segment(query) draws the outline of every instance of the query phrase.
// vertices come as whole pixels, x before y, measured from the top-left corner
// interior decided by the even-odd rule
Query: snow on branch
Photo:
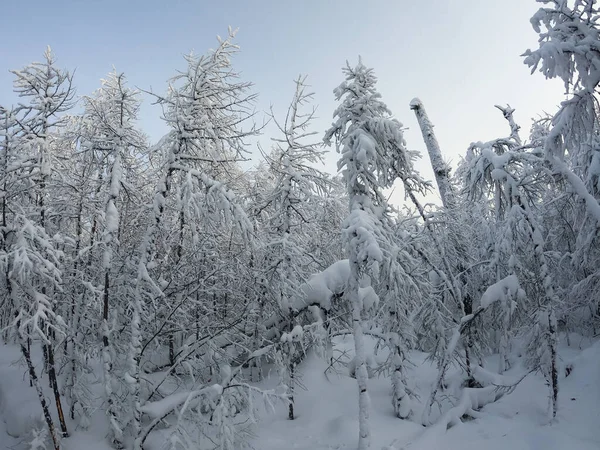
[[[338,261],[333,264],[323,271],[313,275],[310,279],[301,285],[298,290],[299,295],[294,298],[291,303],[292,309],[299,310],[311,305],[318,305],[324,309],[329,309],[331,305],[331,299],[336,295],[343,293],[348,281],[350,274],[350,267],[348,259]]]
[[[492,303],[504,300],[508,293],[513,299],[518,293],[520,288],[518,278],[513,274],[504,278],[488,287],[482,296],[480,302],[482,308],[488,308]]]

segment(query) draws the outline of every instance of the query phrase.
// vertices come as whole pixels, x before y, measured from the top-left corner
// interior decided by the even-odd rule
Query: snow
[[[547,389],[540,375],[530,374],[511,392],[493,403],[487,403],[499,396],[494,385],[481,389],[467,390],[457,404],[459,408],[447,413],[440,425],[424,428],[414,422],[395,418],[389,398],[389,380],[385,378],[370,378],[369,385],[371,399],[372,449],[419,450],[507,450],[562,450],[566,449],[589,450],[600,448],[600,431],[597,426],[600,415],[600,387],[596,381],[600,372],[600,342],[581,352],[578,348],[561,347],[561,355],[575,362],[575,369],[569,377],[561,379],[560,413],[557,423],[548,423],[545,411]],[[279,407],[275,414],[262,419],[257,435],[252,444],[262,450],[277,450],[286,449],[311,450],[355,449],[358,424],[355,380],[336,372],[312,354],[302,367],[302,383],[307,389],[296,394],[295,409],[298,416],[294,421],[286,420],[285,407]],[[417,365],[411,372],[411,378],[417,378],[418,388],[424,388],[433,382],[437,373],[435,367],[425,360],[426,354],[415,352],[413,356]],[[480,377],[489,376],[491,381],[516,382],[521,376],[523,367],[516,367],[511,370],[511,376],[498,376],[482,368],[478,369]],[[348,337],[336,342],[335,350],[338,355],[352,351],[352,338]],[[486,403],[482,409],[474,413],[477,418],[462,423],[460,411],[473,409]],[[459,426],[446,427],[448,423]],[[494,360],[488,366],[495,367]]]
[[[187,56],[187,69],[170,80],[168,94],[156,98],[171,132],[150,149],[136,124],[141,92],[121,88],[121,75],[114,71],[80,113],[67,111],[76,104],[69,74],[53,68],[53,57],[48,47],[45,61],[14,72],[16,92],[23,102],[7,112],[0,107],[5,199],[0,263],[5,271],[5,298],[0,298],[3,340],[0,344],[0,449],[48,448],[49,434],[55,439],[60,394],[70,435],[60,442],[62,450],[124,448],[131,450],[218,448],[225,450],[258,449],[370,450],[593,449],[600,449],[600,346],[597,311],[600,161],[596,100],[600,80],[599,9],[592,0],[538,0],[546,4],[532,19],[540,48],[524,53],[525,64],[565,83],[567,97],[556,115],[539,118],[529,138],[522,142],[511,106],[496,106],[510,125],[511,136],[471,145],[463,170],[464,180],[452,179],[421,99],[411,100],[446,211],[420,204],[431,185],[412,166],[419,152],[408,150],[403,128],[376,91],[376,74],[361,63],[344,68],[345,81],[333,92],[340,104],[324,142],[335,141],[342,178],[322,174],[314,167],[324,150],[299,143],[314,133],[309,125],[312,114],[298,111],[311,100],[298,77],[296,96],[275,140],[276,165],[247,170],[237,164],[260,128],[252,125],[254,91],[229,64],[237,48],[226,39],[205,57]],[[386,191],[398,180],[419,214],[389,207]],[[59,373],[54,396],[48,380],[55,366]],[[100,320],[103,293],[110,320]],[[347,200],[350,212],[342,221],[342,206]]]
[[[173,411],[179,406],[183,404],[192,396],[192,392],[180,392],[169,396],[160,400],[146,403],[145,405],[141,407],[142,412],[153,419],[160,418]]]
[[[292,340],[298,340],[302,339],[304,333],[301,325],[296,325],[290,334]]]
[[[118,211],[112,199],[110,199],[107,205],[106,210],[106,216],[105,218],[106,222],[106,226],[107,232],[111,233],[115,233],[118,231],[119,221],[119,216]]]
[[[351,238],[351,245],[357,247],[357,257],[359,261],[380,262],[383,260],[383,255],[376,238],[376,230],[378,227],[377,221],[373,214],[362,209],[357,208],[352,210],[349,215],[344,224],[344,232],[350,236],[355,236]]]
[[[422,105],[422,101],[418,98],[414,98],[410,101],[409,105],[411,109],[415,109],[421,107]]]
[[[586,364],[573,379],[574,374],[562,380],[558,420],[554,423],[548,423],[543,399],[545,388],[542,377],[532,375],[524,380],[513,393],[495,403],[486,406],[478,415],[477,419],[446,431],[441,429],[427,431],[417,440],[410,445],[410,450],[430,450],[436,448],[443,442],[445,449],[452,450],[457,449],[476,450],[480,449],[499,450],[509,448],[513,450],[528,450],[533,449],[556,450],[566,449],[589,450],[600,448],[600,435],[597,424],[600,414],[599,408],[594,404],[600,397],[598,387],[591,381],[596,379],[600,369],[600,347],[597,342],[593,347],[584,352]]]
[[[283,333],[280,339],[281,342],[298,342],[302,340],[304,333],[304,331],[301,325],[296,325],[292,330],[290,333]]]
[[[488,287],[482,296],[480,304],[483,308],[487,308],[493,303],[497,301],[501,301],[506,298],[508,293],[511,298],[515,298],[520,288],[519,281],[515,275],[510,275]]]
[[[600,205],[596,199],[589,193],[583,181],[574,173],[568,168],[566,164],[555,157],[548,155],[547,157],[555,171],[565,177],[579,197],[583,199],[588,212],[596,221],[600,225]]]
[[[462,422],[460,412],[472,410],[498,396],[495,385],[515,383],[526,373],[519,363],[508,374],[500,376],[483,367],[475,368],[475,376],[486,388],[466,390],[453,409],[448,409],[436,425],[426,428],[411,421],[396,419],[390,399],[390,386],[388,377],[376,377],[368,379],[371,402],[372,449],[432,450],[442,448],[446,450],[530,450],[534,449],[555,450],[597,450],[600,446],[600,386],[597,381],[600,370],[600,341],[586,348],[570,347],[563,344],[559,349],[562,359],[573,368],[568,377],[562,372],[558,420],[549,423],[546,414],[546,388],[542,376],[531,372],[518,384],[514,391],[472,413],[477,418]],[[285,403],[277,405],[274,411],[260,409],[259,425],[250,444],[262,450],[324,450],[356,448],[356,435],[358,427],[356,380],[350,378],[340,365],[331,366],[311,352],[299,368],[303,389],[296,392],[295,401],[296,420],[287,420]],[[1,345],[0,353],[0,449],[24,450],[29,448],[26,444],[35,437],[30,431],[44,428],[34,388],[29,387],[17,346]],[[111,448],[105,440],[108,423],[100,410],[88,430],[75,430],[69,438],[62,439],[65,450],[107,450]],[[222,393],[221,385],[211,385],[204,388],[177,393],[143,406],[143,411],[151,418],[158,418],[201,394],[217,396]],[[416,365],[408,370],[417,384],[409,387],[420,391],[423,398],[428,398],[425,391],[435,380],[438,371],[426,358],[426,354],[414,352],[410,355]],[[343,361],[351,362],[353,345],[351,336],[336,338],[334,352]],[[164,442],[159,441],[156,434],[148,437],[148,448],[162,448]],[[259,387],[267,388],[277,384],[277,375],[273,372]],[[365,342],[371,351],[376,341],[365,336]],[[378,355],[371,364],[381,363],[386,355]],[[486,366],[496,367],[494,359],[486,362]],[[47,383],[43,380],[48,400]],[[573,335],[572,342],[580,341]]]
[[[376,150],[376,146],[377,144],[373,137],[359,129],[358,137],[357,135],[358,143],[356,144],[357,150],[354,155],[354,158],[364,166],[368,166],[371,160],[375,158],[377,153]]]
[[[188,408],[192,406],[192,402],[197,402],[202,395],[211,398],[215,398],[223,394],[223,387],[219,384],[213,384],[202,388],[191,391],[176,392],[160,400],[148,402],[141,407],[141,412],[154,420],[163,418],[172,412],[176,412],[181,405],[183,410],[183,408]],[[229,378],[230,374],[225,369],[221,375],[225,378]]]
[[[121,165],[121,158],[120,154],[117,154],[114,161],[112,168],[111,175],[110,188],[109,195],[114,199],[118,198],[119,195],[121,182],[123,177]]]
[[[300,286],[298,290],[299,294],[292,301],[292,308],[298,310],[307,305],[317,304],[325,309],[329,309],[331,298],[337,294],[343,293],[348,281],[350,274],[349,260],[341,260],[336,262],[323,271],[310,277],[308,281]]]
[[[375,307],[379,304],[379,298],[372,286],[368,286],[364,288],[359,288],[358,295],[359,295],[359,299],[362,304],[364,310],[367,311]]]
[[[6,434],[0,435],[0,443],[3,443],[5,438],[8,440],[20,438],[27,436],[30,430],[44,428],[44,423],[35,389],[29,387],[25,368],[17,363],[21,356],[16,346],[1,345],[0,350],[0,420],[0,426]]]

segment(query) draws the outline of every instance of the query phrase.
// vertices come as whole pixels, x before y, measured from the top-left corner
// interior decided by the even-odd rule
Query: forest
[[[376,448],[371,383],[382,380],[395,422],[410,422],[422,436],[482,418],[489,405],[509,399],[522,383],[535,377],[545,388],[534,400],[546,404],[547,424],[561,420],[561,386],[580,369],[560,356],[559,347],[600,335],[600,134],[598,92],[600,81],[600,8],[594,0],[543,0],[531,23],[540,39],[523,56],[524,70],[564,82],[565,99],[551,114],[542,112],[527,130],[516,122],[510,105],[489,105],[505,118],[507,133],[487,142],[473,139],[455,170],[448,163],[422,101],[388,107],[378,91],[376,73],[359,59],[346,64],[333,94],[338,104],[329,130],[313,129],[315,109],[309,78],[301,74],[292,85],[286,113],[270,117],[278,132],[250,171],[239,165],[250,157],[250,141],[264,131],[254,108],[257,93],[235,69],[236,45],[234,29],[203,55],[189,54],[162,90],[140,91],[120,71],[109,72],[93,94],[77,96],[75,74],[59,65],[49,46],[40,61],[12,71],[17,103],[0,107],[0,350],[15,357],[0,359],[1,366],[18,371],[20,384],[36,398],[36,418],[23,436],[29,449],[69,449],[73,434],[94,430],[106,449],[267,449],[253,436],[268,413],[292,422],[305,413],[298,400],[310,390],[303,382],[303,364],[316,357],[328,376],[350,378],[357,418],[351,439],[359,450]],[[429,181],[414,168],[418,155],[405,140],[399,117],[415,113],[435,178]],[[169,131],[156,143],[149,142],[137,119],[143,93],[159,106]],[[327,152],[338,152],[338,175],[325,172],[321,161]],[[388,201],[391,186],[399,186],[405,201],[399,208]],[[413,370],[427,363],[435,375],[423,384]]]

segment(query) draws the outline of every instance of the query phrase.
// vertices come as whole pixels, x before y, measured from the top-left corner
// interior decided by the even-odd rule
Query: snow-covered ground
[[[591,344],[572,337],[570,348],[563,343],[559,351],[563,367],[569,364],[574,368],[567,378],[562,370],[559,415],[556,421],[549,422],[547,414],[547,388],[539,375],[531,374],[520,383],[514,392],[483,408],[480,417],[445,430],[434,427],[426,428],[415,422],[398,420],[394,415],[389,393],[389,378],[376,375],[368,381],[372,404],[371,415],[373,449],[448,450],[532,450],[600,450],[600,342]],[[311,353],[301,365],[301,387],[296,392],[296,421],[287,420],[287,405],[277,406],[275,412],[263,413],[250,443],[256,450],[324,450],[356,448],[358,430],[357,383],[342,366],[330,367],[318,356]],[[29,383],[17,347],[1,345],[0,353],[0,449],[27,449],[32,429],[43,429],[43,423],[37,398]],[[102,411],[97,411],[89,429],[76,431],[63,443],[66,450],[103,450],[111,448],[105,443]],[[436,371],[422,353],[413,353],[415,365],[410,374],[413,389],[424,394],[421,400],[425,401],[428,389],[436,377]],[[352,351],[352,340],[350,336],[337,342],[335,355],[349,361]],[[518,362],[507,375],[517,376],[524,371]],[[260,384],[271,387],[278,382],[275,374]],[[162,448],[156,437],[149,447]],[[489,368],[496,367],[491,358]],[[76,430],[76,424],[71,423],[71,429]]]
[[[467,450],[471,449],[502,450],[593,450],[600,450],[600,342],[580,351],[578,339],[572,339],[572,347],[561,346],[563,365],[572,364],[574,368],[570,376],[561,378],[560,409],[558,420],[550,424],[547,413],[547,389],[540,375],[531,374],[520,383],[514,392],[494,403],[484,407],[480,418],[467,422],[443,432],[407,421],[401,421],[394,416],[389,394],[389,378],[373,378],[368,381],[372,403],[371,420],[374,449],[390,448],[417,450]],[[298,418],[294,421],[286,420],[285,407],[274,416],[263,419],[255,440],[255,447],[264,450],[291,449],[310,450],[351,449],[356,448],[358,424],[357,392],[356,381],[342,373],[337,376],[329,369],[327,378],[324,374],[327,364],[312,355],[304,364],[302,382],[306,389],[297,395],[296,408]],[[426,392],[435,379],[436,371],[422,354],[412,354],[416,365],[410,378],[416,380],[418,392]],[[336,348],[351,351],[352,341],[349,337]],[[522,372],[521,367],[515,367],[508,375]],[[489,368],[497,366],[492,359]]]
[[[29,380],[23,359],[17,346],[0,344],[0,449],[20,450],[29,449],[33,430],[39,430],[45,432],[45,424],[36,392],[29,384]],[[67,423],[72,435],[67,439],[63,440],[61,448],[65,450],[112,450],[105,441],[106,421],[102,410],[97,410],[92,413],[92,419],[86,432],[82,430],[78,423],[72,421],[67,418]],[[50,404],[51,410],[54,414],[55,408],[49,389],[47,377],[42,377],[42,386],[46,391],[46,399]],[[41,373],[40,366],[41,361],[40,352],[33,351],[33,356],[38,375]],[[101,386],[98,382],[96,390],[90,393],[94,395],[101,393]],[[93,379],[101,380],[101,374],[99,370],[97,376],[91,375]],[[47,449],[52,448],[48,443]]]

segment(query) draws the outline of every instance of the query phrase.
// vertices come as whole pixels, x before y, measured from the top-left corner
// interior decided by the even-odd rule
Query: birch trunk
[[[433,125],[430,120],[421,101],[417,97],[410,102],[410,108],[415,112],[429,156],[444,209],[453,209],[456,205],[455,195],[450,182],[450,168],[448,164],[444,162],[438,142],[433,130]]]

